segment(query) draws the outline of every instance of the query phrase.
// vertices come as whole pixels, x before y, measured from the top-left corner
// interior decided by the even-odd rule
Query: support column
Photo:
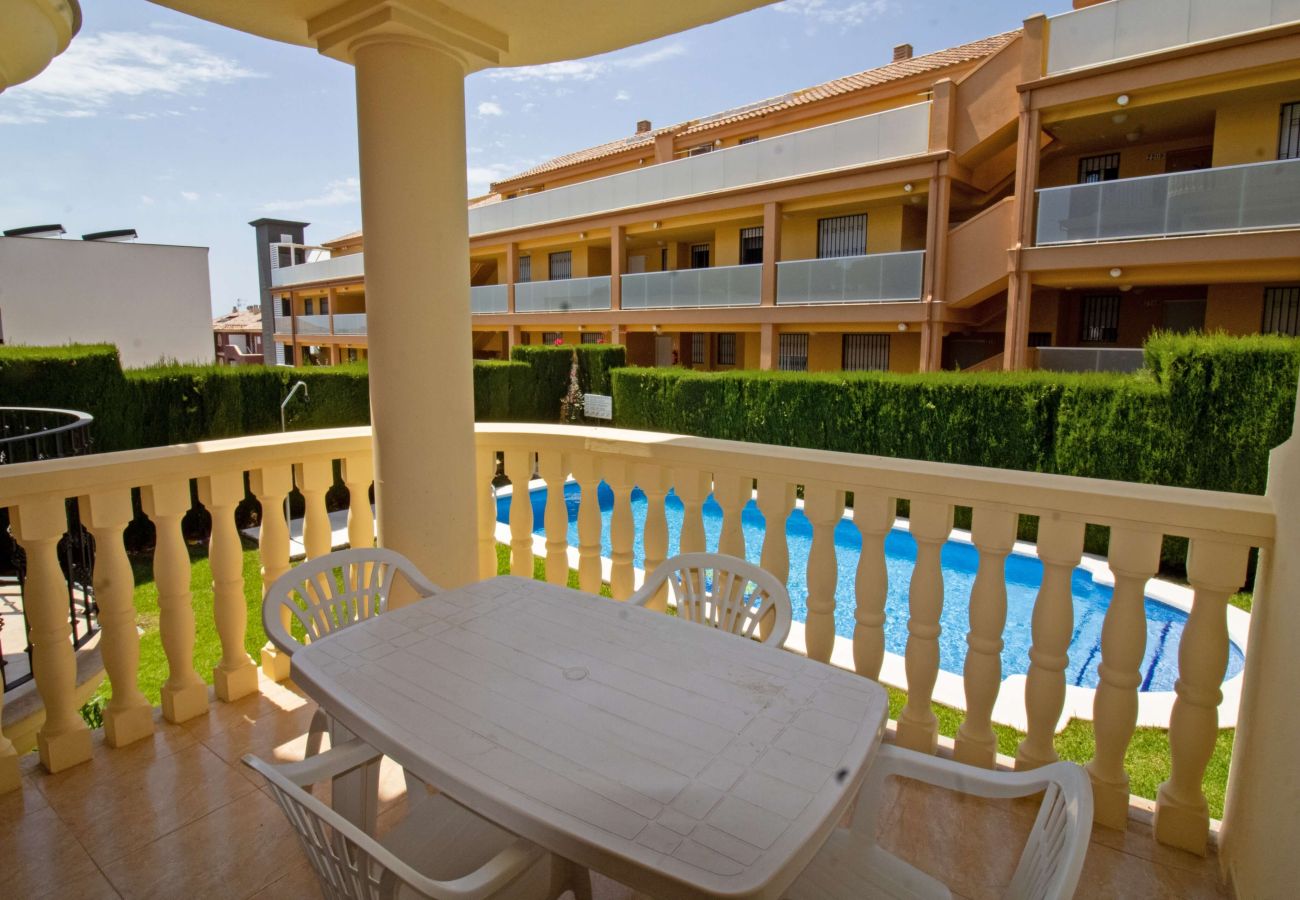
[[[624,329],[619,323],[612,323],[610,327],[610,344],[622,344],[624,341]]]
[[[521,326],[515,325],[510,325],[507,331],[507,343],[508,341],[507,353],[508,357],[514,347],[519,346],[523,344],[523,332]]]
[[[463,63],[433,44],[412,37],[380,33],[364,36],[348,44],[355,61],[363,228],[367,237],[368,345],[375,351],[369,366],[379,544],[407,555],[433,582],[450,589],[477,579],[474,430],[469,285]]]
[[[621,310],[621,277],[624,272],[626,247],[626,226],[616,225],[611,227],[611,282],[610,286],[611,310]]]
[[[775,324],[770,323],[763,323],[760,327],[760,340],[759,367],[763,370],[772,370],[776,368],[777,358],[777,337]]]
[[[328,314],[329,318],[329,331],[330,335],[336,335],[335,328],[334,317],[336,309],[336,292],[334,286],[327,288],[327,294],[329,310]],[[334,351],[336,355],[341,351],[341,347],[335,346]],[[335,362],[341,361],[341,359],[336,357]]]
[[[774,306],[776,302],[777,284],[777,263],[780,258],[781,226],[781,205],[776,202],[764,203],[763,230],[763,253],[760,290],[760,306]]]
[[[519,248],[517,242],[509,242],[506,249],[506,278],[505,283],[507,287],[507,313],[515,314],[515,289],[518,273]]]
[[[951,177],[936,163],[936,175],[931,179],[928,199],[927,218],[927,245],[924,266],[924,295],[927,305],[921,331],[920,369],[924,372],[937,371],[942,367],[943,303],[946,296],[947,241],[949,229],[949,214],[951,195]]]
[[[1039,110],[1032,108],[1032,93],[1027,92],[1020,95],[1017,154],[1014,195],[1016,199],[1015,217],[1016,221],[1015,244],[1012,250],[1012,271],[1009,282],[1003,368],[1009,370],[1022,369],[1026,364],[1031,285],[1029,277],[1021,268],[1020,248],[1033,246],[1035,213],[1035,193],[1039,175],[1041,120]]]

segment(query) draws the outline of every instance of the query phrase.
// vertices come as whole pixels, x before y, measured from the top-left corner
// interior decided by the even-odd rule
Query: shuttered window
[[[602,342],[602,334],[598,332],[585,332],[581,334],[581,344],[598,344]]]
[[[857,214],[845,216],[818,219],[818,258],[827,258],[862,255],[866,253],[867,214]]]
[[[562,251],[549,254],[549,272],[548,276],[550,280],[563,280],[572,278],[572,256],[571,251]]]
[[[1118,333],[1120,298],[1119,294],[1093,294],[1082,297],[1080,341],[1090,343],[1115,343],[1118,339]]]
[[[715,356],[716,364],[720,366],[734,366],[736,362],[736,333],[718,333],[716,339],[716,352]]]
[[[542,332],[542,344],[546,346],[554,345],[558,342],[562,342],[562,333],[551,331]]]
[[[328,297],[322,297],[319,301],[319,313],[326,316],[329,312],[329,302]]]
[[[1078,183],[1083,184],[1114,180],[1118,179],[1120,154],[1114,153],[1080,158],[1078,165]]]
[[[842,368],[847,371],[888,371],[891,337],[887,334],[845,334],[842,338]]]
[[[1292,287],[1275,287],[1267,288],[1264,293],[1264,308],[1261,332],[1300,337],[1300,285]]]
[[[761,264],[763,257],[763,226],[741,229],[740,234],[740,265]]]
[[[760,139],[758,135],[754,135],[745,137],[739,139],[738,144],[743,145],[752,143],[756,142]]]
[[[531,282],[531,256],[521,256],[518,260],[518,275],[517,279],[518,283],[527,283]]]
[[[690,249],[690,261],[692,269],[710,268],[710,244],[700,244],[692,245]]]
[[[778,368],[783,371],[807,371],[808,365],[808,357],[809,337],[808,333],[779,334],[778,355]]]
[[[691,333],[691,365],[707,365],[707,334],[700,332]]]
[[[1300,158],[1300,102],[1293,102],[1282,105],[1281,116],[1278,158],[1283,160]]]
[[[696,156],[711,152],[715,149],[715,145],[711,142],[707,143],[704,143],[691,148],[688,152],[688,156]]]
[[[313,300],[310,298],[305,298],[303,302],[304,315],[313,315]]]

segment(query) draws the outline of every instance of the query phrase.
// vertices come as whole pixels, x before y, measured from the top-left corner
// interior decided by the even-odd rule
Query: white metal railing
[[[364,253],[356,253],[274,269],[271,273],[271,287],[280,287],[326,280],[355,277],[361,277],[364,273]]]
[[[795,260],[778,263],[776,303],[782,305],[866,302],[919,301],[922,294],[924,251],[905,251],[901,252],[809,260]]]
[[[517,284],[515,288],[516,300],[516,312],[525,313],[560,312],[594,310],[606,310],[610,308],[610,276],[591,277],[553,280]]]
[[[334,319],[334,335],[366,335],[366,313],[351,313],[349,314],[335,314]]]
[[[760,303],[762,265],[757,264],[633,274],[622,275],[622,309],[659,309],[756,306]]]
[[[1038,190],[1037,245],[1292,227],[1300,226],[1300,159],[1249,164],[1042,189]]]
[[[1050,17],[1046,73],[1050,75],[1193,43],[1211,40],[1300,20],[1300,5],[1293,0],[1113,0]]]
[[[735,147],[556,188],[469,209],[469,232],[476,235],[636,206],[764,182],[925,153],[928,149],[930,104],[925,102],[770,138]]]
[[[471,314],[507,313],[508,309],[508,286],[503,284],[472,286],[470,290]]]

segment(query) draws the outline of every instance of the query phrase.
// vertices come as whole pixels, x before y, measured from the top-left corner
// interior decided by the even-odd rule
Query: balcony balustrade
[[[743,556],[742,510],[753,495],[766,521],[786,521],[802,488],[802,510],[811,523],[806,622],[790,647],[829,662],[836,642],[837,530],[849,495],[863,548],[857,570],[851,666],[865,677],[878,678],[885,659],[885,603],[890,577],[884,549],[899,499],[910,501],[910,532],[919,547],[912,576],[905,671],[908,701],[899,718],[898,743],[934,753],[938,726],[929,706],[939,672],[938,622],[945,595],[939,551],[953,530],[954,506],[971,507],[979,566],[972,591],[964,680],[967,715],[955,742],[957,758],[991,767],[997,745],[990,718],[1001,687],[1000,655],[1006,612],[1006,565],[1020,512],[1039,517],[1038,554],[1045,571],[1035,604],[1025,700],[1028,732],[1017,753],[1023,766],[1055,760],[1052,739],[1066,698],[1065,666],[1073,625],[1070,575],[1082,555],[1085,524],[1111,527],[1110,565],[1116,580],[1101,639],[1100,684],[1095,695],[1096,755],[1090,766],[1100,822],[1125,828],[1130,793],[1123,760],[1137,721],[1146,581],[1158,568],[1163,535],[1190,538],[1189,580],[1194,597],[1179,651],[1178,687],[1169,736],[1173,770],[1156,803],[1156,835],[1162,841],[1203,853],[1209,826],[1201,782],[1217,735],[1220,686],[1228,653],[1227,598],[1245,579],[1250,548],[1270,548],[1276,521],[1268,498],[609,429],[488,424],[477,427],[478,567],[483,578],[496,574],[496,505],[490,488],[502,453],[507,476],[526,485],[536,472],[554,488],[573,478],[579,487],[577,570],[581,589],[595,593],[602,581],[601,514],[594,500],[602,479],[614,493],[608,580],[615,599],[626,599],[634,589],[632,487],[647,495],[643,565],[652,569],[669,554],[664,500],[671,489],[684,506],[680,552],[705,550],[702,506],[711,493],[723,512],[719,551]],[[309,558],[330,551],[331,529],[325,503],[337,463],[351,497],[347,528],[350,543],[369,546],[374,533],[368,490],[373,477],[370,430],[355,428],[235,439],[4,467],[0,472],[0,505],[9,509],[16,539],[28,555],[28,598],[35,678],[47,715],[40,738],[41,760],[53,772],[90,758],[88,728],[77,713],[66,589],[58,564],[58,543],[66,527],[64,500],[78,496],[98,548],[93,579],[102,627],[102,652],[114,699],[105,712],[109,745],[119,747],[151,734],[154,719],[137,687],[139,643],[123,531],[132,518],[132,488],[158,532],[153,560],[169,674],[162,688],[164,718],[177,723],[208,713],[208,689],[194,667],[195,616],[190,593],[190,562],[180,523],[191,504],[191,481],[212,519],[213,614],[223,653],[212,674],[219,702],[234,701],[259,689],[256,665],[244,648],[248,622],[235,513],[247,489],[260,501],[262,577],[267,584],[290,567],[284,498],[296,487],[305,499],[304,545]],[[571,569],[566,504],[545,504],[545,578],[562,585]],[[534,563],[533,506],[510,504],[511,571],[531,576]],[[784,529],[769,529],[761,547],[762,566],[785,582],[792,568]],[[289,675],[285,658],[265,652],[263,673],[281,679]],[[0,767],[15,753],[0,740]]]
[[[273,269],[271,273],[271,287],[277,288],[329,280],[348,278],[361,278],[364,274],[364,253],[355,253]]]
[[[326,315],[302,315],[296,317],[296,323],[297,333],[302,336],[325,335],[330,335],[330,317]]]
[[[776,301],[778,305],[906,301],[920,301],[922,294],[924,251],[906,251],[902,252],[808,260],[793,260],[777,263],[777,288]]]
[[[634,207],[724,190],[921,154],[928,151],[930,104],[925,102],[761,140],[742,145],[539,192],[469,209],[469,231],[472,236]]]
[[[1113,0],[1050,17],[1046,74],[1051,75],[1194,43],[1211,40],[1300,20],[1300,6],[1286,0]]]
[[[760,302],[762,265],[745,265],[622,275],[622,309],[667,309],[758,306]]]
[[[610,275],[580,278],[562,279],[517,284],[515,288],[517,313],[551,313],[577,311],[610,310]]]
[[[344,314],[335,314],[333,318],[333,334],[338,335],[366,335],[366,315],[362,313],[348,313]]]
[[[508,310],[508,286],[503,284],[472,286],[470,290],[471,314],[505,314]]]
[[[1300,159],[1258,163],[1049,188],[1038,189],[1037,245],[1045,245],[1300,227]]]

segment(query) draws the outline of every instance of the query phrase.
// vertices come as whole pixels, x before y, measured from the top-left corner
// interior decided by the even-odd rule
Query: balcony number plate
[[[584,412],[587,417],[612,420],[612,395],[584,394]]]

